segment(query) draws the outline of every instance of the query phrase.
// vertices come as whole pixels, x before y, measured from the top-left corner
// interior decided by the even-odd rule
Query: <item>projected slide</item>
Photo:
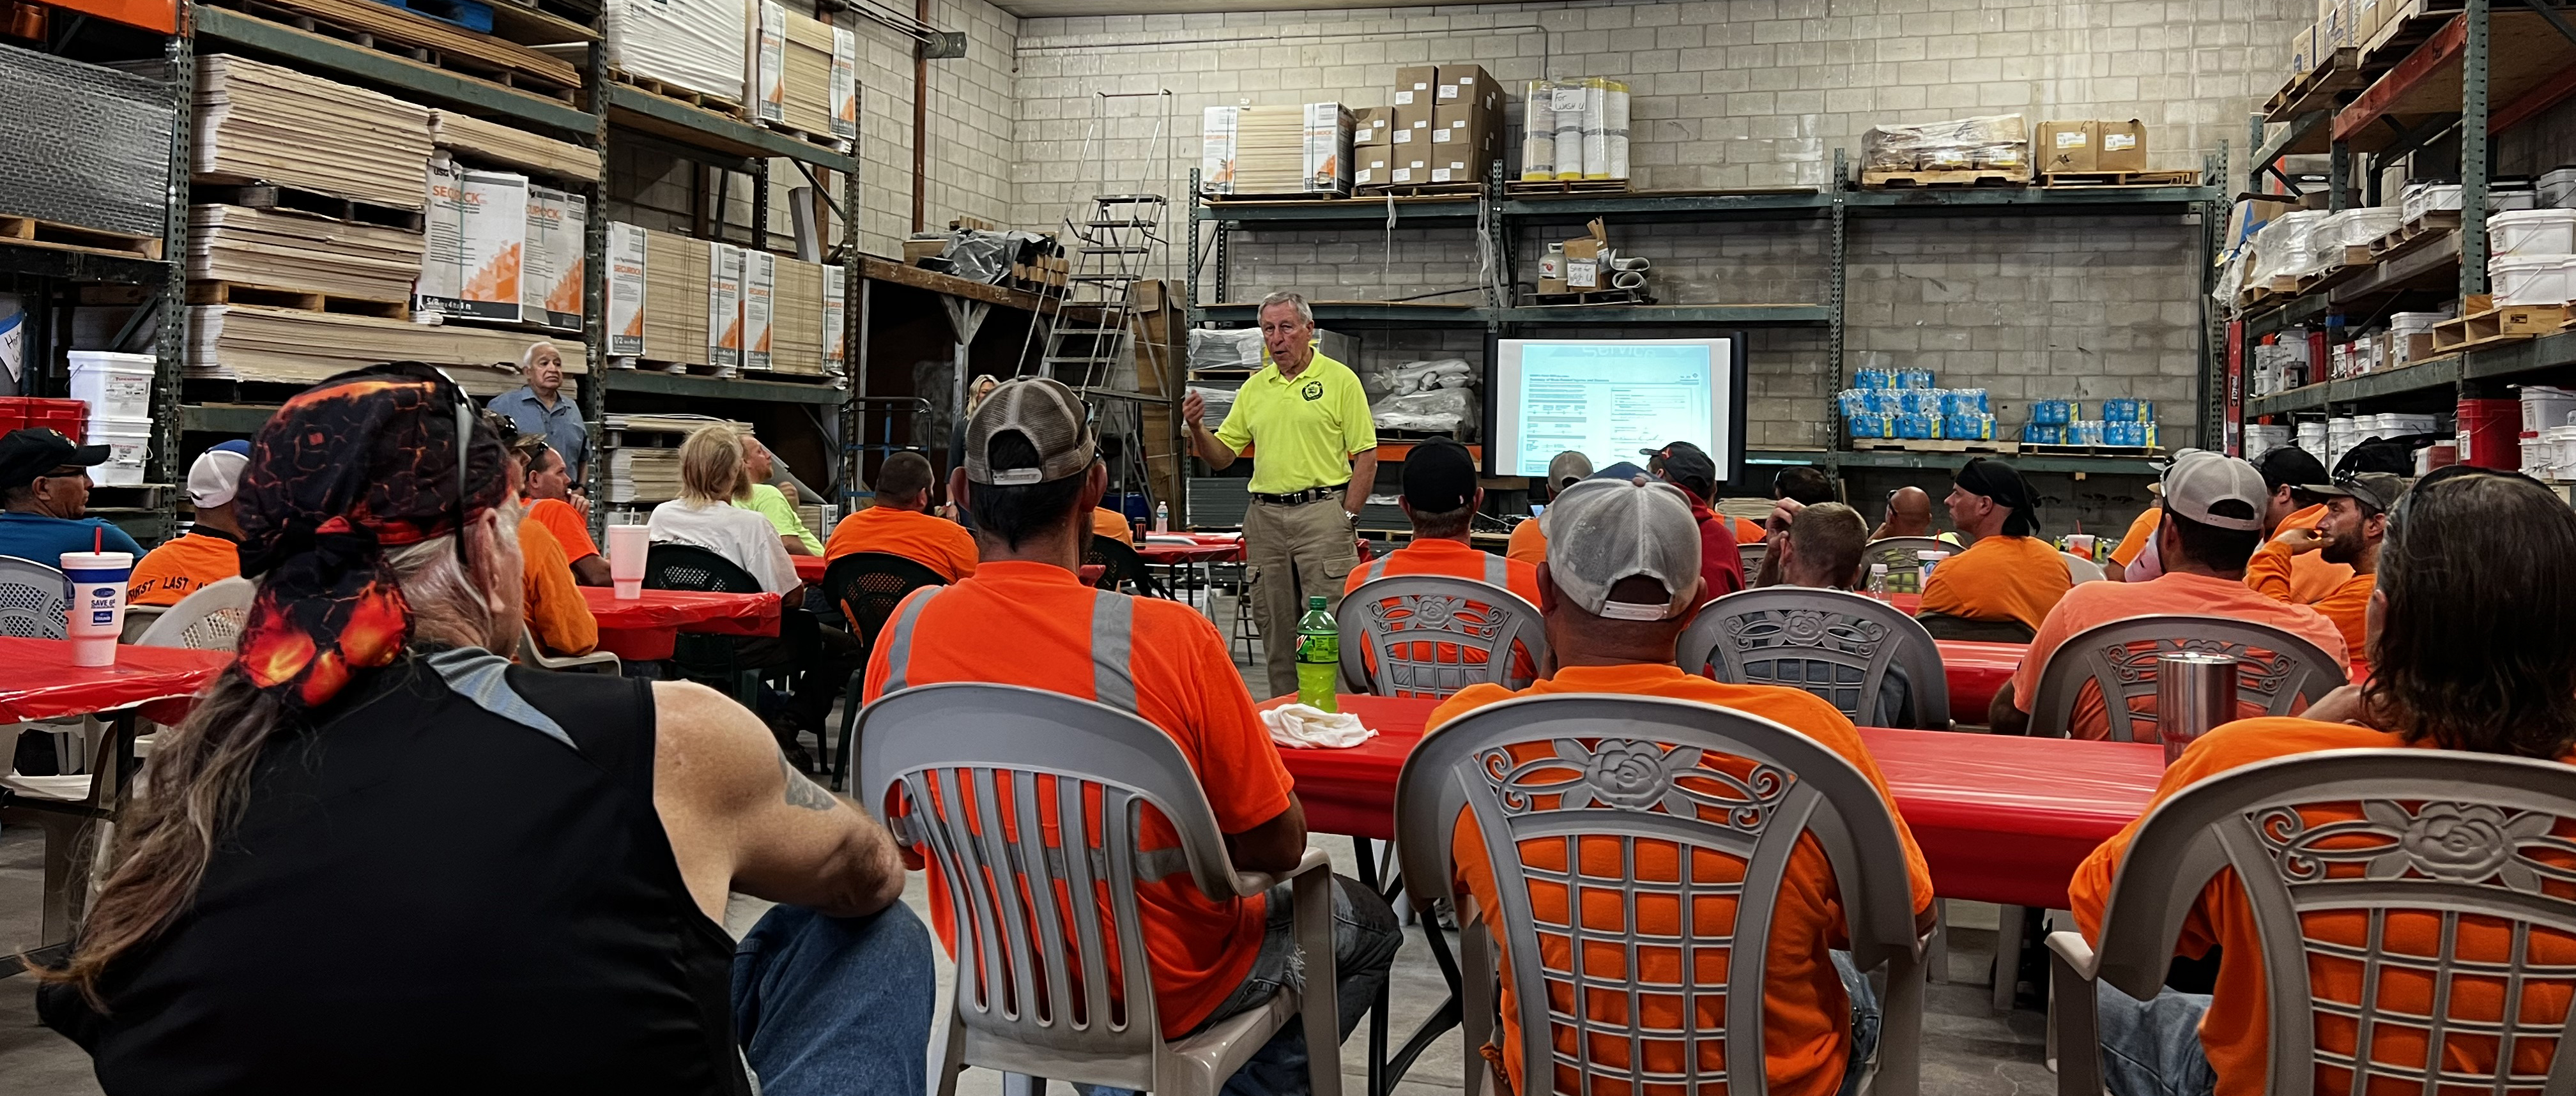
[[[1517,444],[1514,475],[1544,476],[1551,457],[1568,450],[1584,452],[1598,465],[1632,458],[1637,451],[1684,439],[1706,447],[1712,445],[1712,393],[1724,366],[1709,343],[1530,342],[1521,346]]]

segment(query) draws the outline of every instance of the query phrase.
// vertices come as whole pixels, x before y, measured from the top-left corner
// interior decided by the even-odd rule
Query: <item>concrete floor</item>
[[[1994,906],[1952,901],[1951,984],[1930,986],[1923,1026],[1923,1090],[1935,1096],[1981,1096],[2053,1091],[2055,1080],[2043,1065],[2042,1016],[2029,1010],[1993,1015],[1985,980],[1993,945]],[[0,1096],[82,1096],[98,1092],[86,1055],[70,1042],[34,1024],[33,980],[22,975],[0,979]],[[0,829],[0,953],[13,953],[35,942],[43,834],[34,827]],[[1416,930],[1396,959],[1391,985],[1390,1019],[1396,1045],[1447,998],[1446,986]],[[1434,1096],[1458,1092],[1462,1076],[1461,1037],[1453,1030],[1426,1052],[1395,1091],[1404,1096]],[[1343,1051],[1348,1093],[1363,1094],[1365,1026]],[[736,894],[726,915],[727,926],[737,934],[747,930],[769,904]],[[972,1069],[960,1080],[959,1091],[970,1096],[999,1096],[1000,1074]],[[1353,874],[1352,843],[1348,838],[1318,835],[1313,842],[1331,854],[1341,874]],[[915,873],[904,899],[927,920],[926,888]],[[939,970],[943,1010],[954,969],[943,961]],[[1232,599],[1219,598],[1217,620],[1232,623]],[[1258,670],[1246,668],[1255,696],[1266,695]]]

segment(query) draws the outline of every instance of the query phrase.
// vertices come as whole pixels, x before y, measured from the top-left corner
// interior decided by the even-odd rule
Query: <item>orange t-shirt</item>
[[[597,646],[597,624],[573,576],[564,550],[544,524],[524,519],[518,524],[518,537],[523,557],[524,620],[540,647],[555,655],[578,655],[590,653]]]
[[[2375,575],[2349,574],[2345,579],[2307,603],[2330,620],[2344,637],[2351,680],[2360,681],[2368,676],[2367,607],[2375,586]],[[2246,582],[2254,591],[2278,601],[2298,603],[2299,559],[2351,572],[2347,565],[2324,564],[2315,551],[2294,557],[2287,547],[2277,542],[2268,542],[2255,552],[2248,564]]]
[[[1847,1062],[1849,1002],[1827,949],[1848,947],[1845,919],[1831,867],[1812,836],[1802,836],[1782,878],[1764,970],[1765,1069],[1770,1091],[1781,1096],[1823,1096],[1837,1091]],[[1517,692],[1480,683],[1435,708],[1427,723],[1433,730],[1475,709],[1517,697],[1572,693],[1614,693],[1696,701],[1776,721],[1811,737],[1852,762],[1896,809],[1883,777],[1848,719],[1825,701],[1801,690],[1777,686],[1724,684],[1686,674],[1673,664],[1562,668],[1554,677]],[[1495,909],[1499,900],[1490,865],[1471,818],[1461,818],[1453,845],[1458,880],[1482,908]],[[1699,997],[1695,1019],[1686,1019],[1680,1002],[1667,995],[1644,995],[1638,1026],[1666,1030],[1723,1028],[1726,1004],[1722,993]],[[1696,895],[1690,921],[1706,936],[1725,936],[1733,922],[1736,900],[1721,894]],[[1634,846],[1639,879],[1677,880],[1677,845],[1640,839]],[[1897,818],[1916,912],[1930,909],[1934,896],[1928,870],[1900,814]],[[1619,877],[1622,842],[1585,837],[1580,844],[1586,873]],[[1639,902],[1634,929],[1640,936],[1679,934],[1678,907]],[[1741,880],[1744,864],[1703,852],[1695,857],[1694,882],[1725,883]],[[1541,919],[1565,923],[1567,909],[1563,887],[1533,880],[1529,898]],[[1521,842],[1524,863],[1541,871],[1564,871],[1563,844],[1553,838]],[[1501,957],[1503,1047],[1518,1047],[1520,1031],[1508,957]],[[1678,982],[1682,957],[1670,948],[1640,947],[1648,979]],[[1616,984],[1627,976],[1615,950],[1589,953],[1588,972]],[[1684,1062],[1676,1044],[1650,1039],[1650,1061],[1657,1069],[1678,1074]],[[1726,956],[1715,949],[1701,952],[1700,982],[1723,985]],[[1543,966],[1568,970],[1570,955],[1561,938],[1546,940]],[[1590,1053],[1604,1063],[1626,1063],[1625,1043],[1595,1042]],[[1708,756],[1702,764],[1741,776],[1751,769],[1741,758]],[[1517,1053],[1503,1055],[1514,1092],[1529,1092]],[[1715,1039],[1703,1044],[1703,1070],[1723,1069],[1723,1046]],[[1544,757],[1547,747],[1535,744],[1514,748],[1516,762]],[[1624,996],[1594,999],[1614,1012],[1626,1008]],[[1558,1030],[1558,1049],[1572,1053],[1572,1029]],[[1615,919],[1615,903],[1599,911]]]
[[[1222,831],[1243,833],[1279,817],[1291,804],[1291,780],[1214,625],[1184,602],[1132,597],[1128,665],[1135,687],[1135,713],[1171,735],[1195,770]],[[914,685],[962,681],[1018,685],[1096,700],[1092,622],[1101,591],[1082,585],[1072,572],[1044,563],[996,560],[954,586],[926,588],[906,598],[934,597],[913,622],[905,680]],[[1264,897],[1210,901],[1184,872],[1160,881],[1138,883],[1136,890],[1164,1036],[1174,1039],[1196,1027],[1238,987],[1256,959],[1266,930]],[[948,887],[934,863],[929,867],[932,922],[952,953],[956,952]],[[893,648],[891,624],[871,653],[862,696],[871,703],[883,694]],[[1139,846],[1149,849],[1178,848],[1179,837],[1161,815],[1148,808]],[[1047,842],[1060,848],[1062,838],[1050,821]],[[1041,783],[1039,801],[1053,803],[1052,790]],[[997,647],[996,636],[1010,636],[1006,651]]]
[[[2222,947],[2212,1000],[2200,1024],[2200,1040],[2216,1076],[2218,1096],[2262,1096],[2267,1082],[2269,1021],[2261,958],[2264,951],[2248,898],[2230,867],[2203,888],[2175,945],[2175,955],[2198,956]],[[2276,716],[2226,724],[2195,741],[2167,771],[2149,809],[2089,855],[2070,883],[2071,910],[2087,939],[2096,941],[2116,869],[2145,819],[2173,795],[2206,778],[2266,760],[2334,749],[2406,747],[2398,735],[2351,725]],[[2446,1012],[2456,1023],[2494,1025],[2501,1016],[2501,978],[2461,973],[2454,980]],[[2378,953],[2430,958],[2438,953],[2440,914],[2407,912],[2385,917]],[[2364,974],[2360,960],[2311,953],[2307,960],[2313,997],[2354,1007],[2362,998]],[[2393,963],[2382,965],[2377,989],[2380,1008],[2419,1015],[2436,1013],[2432,982],[2418,970]],[[2511,959],[2510,934],[2489,918],[2469,915],[2459,929],[2457,959],[2502,967]],[[2304,934],[2355,953],[2369,946],[2369,914],[2339,910],[2303,915]],[[2567,1014],[2571,997],[2563,978],[2549,984],[2535,979],[2524,999],[2522,1022],[2554,1032]],[[2427,1043],[2420,1030],[2396,1024],[2375,1028],[2371,1058],[2386,1063],[2421,1064]],[[2455,1029],[2445,1045],[2445,1065],[2462,1073],[2483,1074],[2492,1069],[2495,1039]],[[2530,933],[2523,969],[2576,966],[2576,937],[2537,927]],[[2527,1036],[2516,1042],[2515,1072],[2534,1077],[2548,1074],[2553,1040]],[[2355,1027],[2339,1017],[2316,1025],[2317,1046],[2349,1056],[2355,1049]],[[2309,827],[2363,817],[2353,804],[2300,809]],[[2350,1092],[2349,1073],[2332,1067],[2318,1068],[2318,1093]],[[2371,862],[2352,860],[2324,864],[2330,877],[2361,880]],[[2552,832],[2562,841],[2576,837],[2576,823],[2559,821]],[[2565,871],[2571,858],[2539,852]],[[2550,885],[2563,898],[2565,884]]]
[[[528,502],[521,521],[538,523],[550,531],[567,561],[576,562],[587,557],[603,555],[590,533],[587,520],[566,501],[553,499],[539,499]]]
[[[2045,665],[2067,639],[2088,628],[2132,617],[2174,614],[2211,617],[2274,626],[2315,644],[2340,667],[2346,655],[2342,636],[2325,616],[2310,607],[2282,603],[2248,589],[2239,581],[2171,571],[2153,580],[2139,583],[2092,582],[2075,586],[2058,603],[2038,630],[2012,679],[2015,708],[2030,713]],[[2100,688],[2088,678],[2081,688],[2069,722],[2070,737],[2099,740],[2109,736],[2109,719]],[[2156,699],[2152,692],[2130,700],[2133,738],[2153,741]],[[2240,719],[2262,716],[2261,706],[2246,699],[2239,704]]]
[[[2036,630],[2072,585],[2064,560],[2051,543],[2037,538],[1998,535],[1981,538],[1967,548],[1938,563],[1921,596],[1921,611],[1977,620],[2016,620]]]
[[[2287,600],[2300,604],[2313,605],[2330,597],[2353,578],[2355,573],[2350,565],[2324,561],[2321,551],[2289,556],[2286,573]],[[2280,597],[2282,565],[2278,559],[2266,563],[2259,552],[2249,565],[2246,580],[2248,586]],[[2287,530],[2315,528],[2326,512],[2326,506],[2315,505],[2296,512],[2283,519],[2273,535]],[[2353,648],[2356,655],[2361,652],[2357,643]]]
[[[1511,532],[1506,545],[1506,557],[1511,560],[1526,563],[1533,567],[1547,561],[1547,542],[1538,517],[1532,516],[1516,524]]]
[[[226,536],[193,530],[151,550],[136,562],[130,576],[127,600],[129,605],[172,606],[199,588],[241,574],[238,542]]]
[[[1121,513],[1097,506],[1093,512],[1093,530],[1096,535],[1106,536],[1133,547],[1134,541],[1133,529],[1127,518]]]
[[[1536,566],[1506,557],[1500,559],[1466,544],[1443,538],[1420,538],[1370,564],[1354,569],[1345,582],[1346,595],[1365,583],[1379,578],[1409,575],[1439,575],[1491,583],[1490,564],[1499,563],[1503,566],[1503,587],[1535,609],[1538,602]],[[1455,644],[1416,643],[1410,657],[1418,662],[1485,664],[1486,652],[1459,649]],[[1515,643],[1514,675],[1523,680],[1535,677],[1536,668],[1527,651]],[[1364,664],[1373,672],[1376,667],[1375,650],[1364,651]]]
[[[2159,505],[2145,510],[2133,521],[2110,554],[2109,561],[2124,569],[2135,561],[2156,533],[2163,513]]]
[[[918,562],[953,583],[976,572],[979,552],[972,534],[955,522],[919,511],[880,506],[851,513],[836,525],[824,550],[827,561],[858,552],[885,552]]]
[[[1768,531],[1762,524],[1735,517],[1722,515],[1731,523],[1732,533],[1739,545],[1764,543],[1767,539]]]

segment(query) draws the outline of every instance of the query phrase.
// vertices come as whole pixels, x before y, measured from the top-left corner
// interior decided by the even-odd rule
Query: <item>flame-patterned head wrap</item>
[[[473,518],[505,498],[504,445],[490,431],[472,429],[476,411],[469,397],[441,372],[418,362],[401,362],[340,374],[290,399],[255,437],[237,495],[243,573],[261,582],[240,642],[236,669],[291,708],[317,708],[339,692],[357,671],[389,665],[412,636],[413,614],[388,566],[387,551],[460,531]]]

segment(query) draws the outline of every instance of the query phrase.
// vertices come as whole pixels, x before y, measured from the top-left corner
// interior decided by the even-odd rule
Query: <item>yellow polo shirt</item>
[[[1308,366],[1292,380],[1282,379],[1276,363],[1268,364],[1245,382],[1225,419],[1214,434],[1218,440],[1239,453],[1249,445],[1257,445],[1249,491],[1262,494],[1281,494],[1347,483],[1351,475],[1350,458],[1377,446],[1370,409],[1360,380],[1352,370],[1317,351]]]

